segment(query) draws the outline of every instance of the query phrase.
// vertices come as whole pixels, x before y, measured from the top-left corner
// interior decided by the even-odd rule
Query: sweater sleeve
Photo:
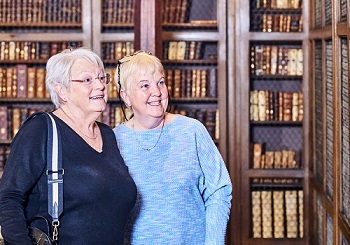
[[[206,211],[206,229],[205,244],[215,245],[216,244],[225,244],[225,235],[231,207],[232,191],[232,186],[229,174],[219,151],[211,138],[204,125],[200,124],[196,136],[197,148],[199,161],[203,174],[203,178],[200,184],[200,188]]]
[[[25,207],[30,194],[36,191],[35,186],[44,172],[46,164],[44,160],[46,157],[47,126],[45,117],[39,116],[23,125],[12,142],[9,156],[6,163],[2,177],[0,181],[0,222],[2,229],[2,234],[6,244],[31,244],[27,229]],[[40,205],[38,203],[38,210]]]

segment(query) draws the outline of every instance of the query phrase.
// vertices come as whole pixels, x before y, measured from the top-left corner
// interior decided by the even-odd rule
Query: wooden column
[[[162,30],[162,0],[135,0],[135,13],[134,24],[135,22],[134,31],[135,32],[134,45],[135,51],[140,50],[146,50],[151,52],[159,58],[163,57],[162,56],[162,36],[161,38]]]

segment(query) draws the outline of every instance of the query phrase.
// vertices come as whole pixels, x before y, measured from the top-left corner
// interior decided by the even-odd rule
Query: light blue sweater
[[[185,116],[178,115],[174,121],[164,127],[159,141],[153,150],[148,151],[141,148],[152,147],[157,140],[161,129],[142,131],[134,131],[122,124],[114,129],[121,154],[138,188],[138,198],[128,227],[126,244],[141,245],[153,244],[170,245],[184,244],[203,245],[224,244],[226,229],[231,206],[232,190],[231,180],[224,162],[217,148],[203,124],[196,120]]]

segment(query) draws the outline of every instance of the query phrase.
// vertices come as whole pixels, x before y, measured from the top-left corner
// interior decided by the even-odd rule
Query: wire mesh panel
[[[341,193],[341,212],[346,221],[350,224],[350,177],[349,152],[350,148],[349,141],[350,138],[349,131],[350,120],[349,115],[349,94],[348,71],[348,47],[346,38],[342,38],[341,41],[341,134],[342,132],[341,139]]]
[[[280,42],[251,42],[250,47],[251,52],[250,63],[251,70],[250,89],[250,114],[251,128],[250,132],[251,152],[251,168],[298,168],[302,167],[301,157],[302,153],[302,144],[303,94],[301,89],[303,69],[302,68],[303,61],[301,43],[297,42],[292,43]]]
[[[339,22],[343,22],[347,21],[347,1],[345,0],[340,0],[340,13]]]
[[[315,77],[314,82],[315,82],[314,86],[315,110],[315,149],[316,153],[315,162],[316,160],[315,169],[316,179],[322,184],[323,178],[323,133],[322,129],[323,121],[322,117],[323,113],[322,109],[323,107],[323,101],[322,72],[322,41],[314,41],[314,52],[313,57],[314,55],[315,73],[314,71]]]
[[[326,43],[326,101],[326,193],[332,200],[333,196],[333,139],[333,113],[334,111],[333,100],[333,48],[332,41],[328,40]]]
[[[322,17],[322,1],[324,0],[315,0],[314,2],[313,0],[314,6],[314,11],[315,9],[314,14],[315,14],[314,19],[315,23],[314,24],[315,28],[321,28],[323,23],[322,20],[323,20]]]
[[[326,215],[326,245],[331,245],[335,244],[333,242],[333,220],[331,215],[327,212]]]
[[[324,0],[324,4],[325,18],[325,25],[328,26],[332,24],[332,0]]]

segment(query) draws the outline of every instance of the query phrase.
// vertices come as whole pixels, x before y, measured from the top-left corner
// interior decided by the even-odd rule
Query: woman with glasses
[[[59,218],[59,222],[57,238],[59,244],[123,244],[127,218],[136,200],[136,187],[120,154],[113,131],[110,127],[97,121],[101,114],[106,109],[107,95],[107,86],[111,77],[106,73],[101,59],[91,50],[83,48],[65,50],[53,56],[48,60],[46,68],[46,85],[56,109],[49,113],[54,119],[60,134],[62,142],[63,188],[63,211]],[[35,217],[44,217],[51,226],[51,217],[48,212],[48,179],[46,173],[47,161],[46,156],[47,134],[47,123],[45,115],[41,113],[32,116],[26,120],[12,142],[10,154],[6,164],[0,184],[0,222],[4,239],[9,244],[32,244],[28,232],[28,222],[34,218],[32,225],[46,232],[46,225],[42,218]]]
[[[180,115],[167,112],[169,97],[166,82],[164,76],[164,69],[159,59],[149,53],[140,51],[132,55],[125,57],[118,62],[115,76],[123,102],[132,112],[133,116],[118,126],[114,130],[121,154],[136,184],[138,191],[137,200],[128,225],[126,243],[134,245],[155,244],[191,244],[195,245],[206,244],[224,244],[226,228],[230,213],[232,188],[230,178],[224,162],[215,144],[204,126],[197,120]]]

